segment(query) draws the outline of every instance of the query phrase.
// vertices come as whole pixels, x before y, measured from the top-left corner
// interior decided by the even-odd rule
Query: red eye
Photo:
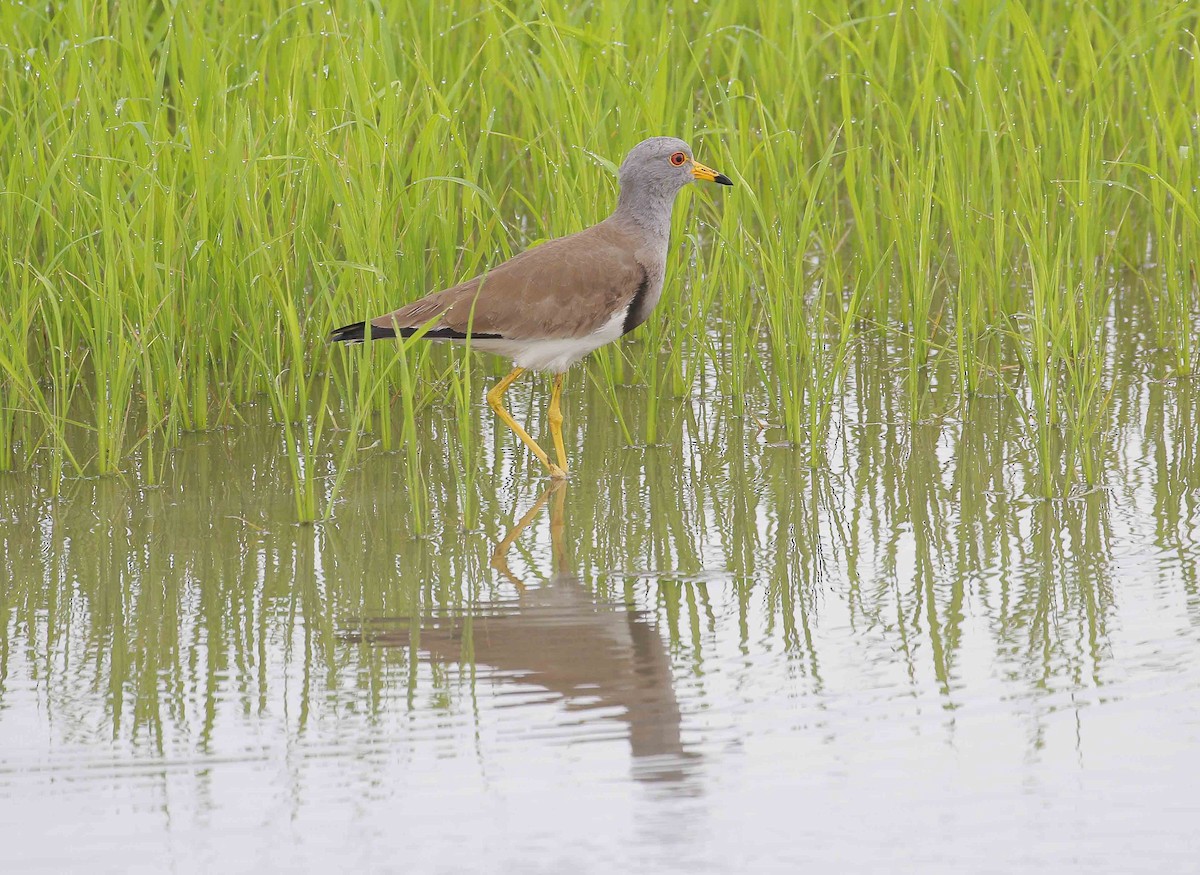
[[[687,161],[685,153],[681,152],[675,152],[670,157],[671,164],[678,167],[683,165]]]

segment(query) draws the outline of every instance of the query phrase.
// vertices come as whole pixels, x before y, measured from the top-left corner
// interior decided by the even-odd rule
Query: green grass
[[[474,450],[465,424],[485,385],[460,355],[417,349],[329,350],[326,332],[464,278],[525,247],[600,220],[615,202],[614,164],[642,137],[669,132],[691,140],[700,159],[735,178],[736,188],[697,190],[682,196],[663,304],[632,342],[596,355],[590,377],[609,389],[630,381],[648,387],[650,413],[630,443],[659,441],[665,410],[703,382],[738,412],[754,393],[770,396],[766,416],[812,465],[821,465],[854,343],[880,335],[905,350],[906,418],[921,420],[931,361],[948,356],[961,405],[998,383],[1022,412],[1045,469],[1044,496],[1100,479],[1108,393],[1106,353],[1112,331],[1138,332],[1169,353],[1170,377],[1187,377],[1195,370],[1200,203],[1198,11],[1189,3],[950,2],[574,4],[279,3],[254,0],[224,5],[83,2],[0,5],[0,470],[51,464],[54,477],[119,473],[138,459],[140,475],[154,482],[183,433],[236,422],[243,404],[268,402],[291,454],[298,519],[312,520],[332,507],[314,479],[332,432],[349,435],[335,455],[334,494],[366,431],[388,448],[407,447],[411,485],[423,476],[412,423],[428,403],[453,404],[463,465]],[[1151,325],[1132,325],[1114,317],[1132,297],[1150,300]]]

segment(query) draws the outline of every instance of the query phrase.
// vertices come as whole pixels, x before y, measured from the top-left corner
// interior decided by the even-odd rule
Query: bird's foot
[[[555,480],[567,480],[569,475],[567,467],[561,467],[553,463],[549,463],[548,466],[551,478]]]

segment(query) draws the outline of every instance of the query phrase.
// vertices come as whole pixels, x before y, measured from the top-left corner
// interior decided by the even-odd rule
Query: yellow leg
[[[564,478],[569,468],[567,461],[562,434],[563,417],[560,408],[560,401],[564,376],[560,374],[555,377],[552,391],[548,414],[549,425],[555,448],[558,464]]]
[[[558,466],[551,463],[547,455],[536,442],[513,418],[503,404],[503,395],[515,380],[524,372],[524,368],[517,367],[507,375],[488,392],[486,397],[489,404],[498,417],[505,423],[548,469],[552,477],[562,478],[566,475]]]

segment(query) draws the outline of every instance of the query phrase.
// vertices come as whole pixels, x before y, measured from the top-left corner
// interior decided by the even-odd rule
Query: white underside
[[[477,339],[470,341],[473,348],[510,358],[517,367],[542,372],[561,373],[596,349],[619,338],[623,332],[625,314],[623,310],[616,313],[595,332],[581,337],[554,339]]]

